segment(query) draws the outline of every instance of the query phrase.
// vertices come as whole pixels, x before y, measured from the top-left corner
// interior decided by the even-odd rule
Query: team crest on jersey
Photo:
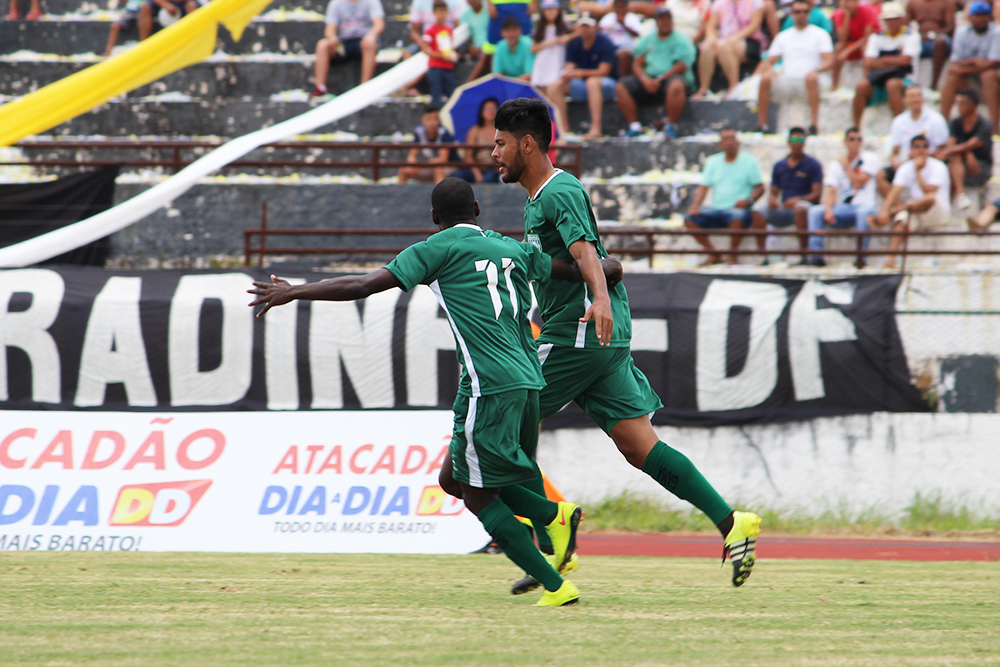
[[[526,241],[531,244],[540,250],[542,250],[542,246],[541,244],[539,235],[534,233],[529,232],[526,236]]]

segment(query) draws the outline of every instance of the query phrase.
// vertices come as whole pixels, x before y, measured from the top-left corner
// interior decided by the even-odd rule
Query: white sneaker
[[[968,196],[964,192],[955,197],[955,204],[958,210],[966,210],[970,208],[972,203]]]

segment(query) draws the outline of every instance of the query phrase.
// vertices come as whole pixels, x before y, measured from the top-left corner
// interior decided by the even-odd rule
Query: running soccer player
[[[545,383],[539,397],[540,416],[543,420],[574,400],[614,442],[629,463],[649,475],[668,491],[703,511],[719,529],[724,539],[723,561],[728,556],[732,562],[734,587],[745,583],[755,564],[755,544],[761,520],[755,513],[733,511],[686,456],[659,440],[649,418],[662,404],[643,374],[635,367],[630,353],[631,321],[627,294],[623,283],[608,289],[601,268],[601,258],[607,255],[601,242],[589,195],[577,178],[552,166],[548,153],[552,130],[548,107],[540,99],[520,98],[502,103],[495,117],[495,147],[492,154],[504,183],[519,183],[529,194],[524,208],[525,240],[555,259],[574,260],[586,284],[553,281],[535,286],[543,324],[537,345]],[[529,573],[510,590],[515,595],[538,587]]]
[[[420,283],[430,286],[446,314],[455,337],[462,375],[454,407],[454,422],[449,473],[460,486],[461,497],[506,555],[546,588],[537,606],[559,606],[577,603],[580,594],[573,583],[562,578],[535,546],[524,526],[515,517],[515,513],[531,519],[535,526],[544,526],[555,550],[555,562],[561,562],[575,551],[576,528],[583,513],[575,503],[554,502],[519,485],[540,476],[534,457],[538,434],[538,391],[544,384],[527,315],[531,302],[529,280],[547,282],[550,277],[579,281],[581,277],[571,262],[554,260],[534,247],[482,229],[475,223],[480,211],[471,186],[464,180],[446,177],[432,192],[432,219],[441,231],[401,252],[388,266],[363,276],[347,276],[296,286],[272,275],[271,282],[255,282],[249,293],[259,296],[250,306],[263,305],[258,318],[274,307],[296,299],[341,301],[356,300],[396,287],[408,292]],[[609,274],[621,269],[617,262],[607,263]]]

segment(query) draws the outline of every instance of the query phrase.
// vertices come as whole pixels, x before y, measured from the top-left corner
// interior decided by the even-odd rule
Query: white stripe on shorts
[[[483,481],[478,456],[475,449],[474,442],[474,432],[478,397],[473,396],[469,398],[469,405],[465,423],[466,449],[465,456],[469,474],[469,485],[478,488],[483,488]]]

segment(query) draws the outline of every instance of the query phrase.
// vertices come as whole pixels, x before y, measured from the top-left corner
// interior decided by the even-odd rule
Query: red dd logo
[[[116,501],[109,522],[110,526],[178,526],[184,521],[212,483],[212,479],[188,481],[122,486]]]

